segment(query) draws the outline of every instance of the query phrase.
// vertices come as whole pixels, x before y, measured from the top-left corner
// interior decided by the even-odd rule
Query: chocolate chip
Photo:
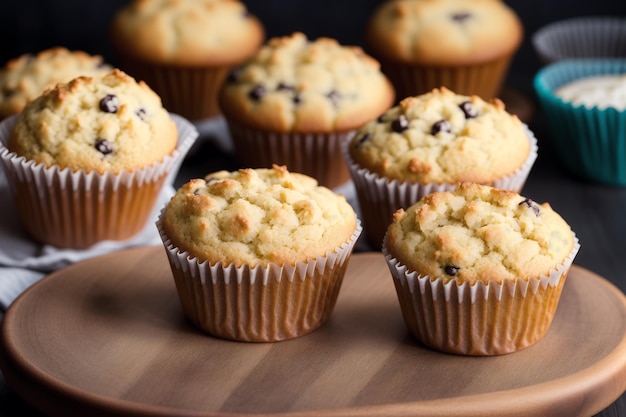
[[[331,101],[334,106],[337,106],[341,98],[341,94],[337,91],[336,90],[332,90],[325,96]]]
[[[276,89],[279,91],[295,91],[295,87],[282,82],[280,83],[279,83]]]
[[[266,93],[266,89],[264,85],[260,84],[259,84],[253,88],[249,93],[248,95],[251,99],[255,101],[259,101]]]
[[[385,114],[380,115],[377,119],[376,119],[378,123],[385,123]]]
[[[365,142],[371,139],[371,134],[368,132],[364,132],[355,142],[354,147],[357,148]]]
[[[462,23],[472,17],[471,13],[465,12],[461,12],[463,13],[455,13],[451,15],[452,20],[456,22]]]
[[[113,149],[111,144],[108,140],[104,139],[97,139],[95,143],[95,147],[101,154],[106,155],[107,155],[113,152]]]
[[[233,68],[229,73],[226,79],[227,82],[230,83],[236,83],[239,79],[239,77],[241,73],[241,68]]]
[[[465,101],[459,105],[464,114],[466,119],[474,118],[478,116],[478,110],[474,107],[472,103],[468,101]]]
[[[450,132],[452,131],[452,127],[451,123],[447,120],[443,119],[438,121],[434,123],[431,129],[431,135],[435,135],[440,132]]]
[[[142,107],[142,108],[137,109],[135,113],[141,120],[145,120],[145,117],[147,113],[146,109]]]
[[[525,205],[533,211],[536,216],[539,216],[540,212],[540,208],[539,207],[534,201],[529,198],[525,199],[518,204],[521,205]]]
[[[119,101],[116,95],[108,94],[100,100],[99,105],[100,110],[107,113],[116,113],[119,108]]]
[[[300,104],[302,100],[300,95],[295,86],[294,86],[280,82],[276,88],[276,91],[284,91],[293,93],[292,102],[295,104]]]
[[[455,276],[459,272],[460,268],[452,265],[446,265],[444,269],[446,274],[450,276]]]
[[[392,121],[391,126],[392,130],[396,132],[400,133],[408,129],[409,127],[409,122],[407,118],[404,114],[400,114],[396,119]]]
[[[16,93],[17,92],[16,90],[6,86],[4,86],[2,90],[3,93],[6,98],[10,97]]]

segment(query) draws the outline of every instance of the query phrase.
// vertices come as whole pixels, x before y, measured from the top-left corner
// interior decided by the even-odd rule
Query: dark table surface
[[[548,201],[569,223],[580,239],[581,249],[576,258],[575,263],[592,271],[605,278],[626,293],[626,188],[619,188],[592,183],[576,177],[563,170],[555,153],[551,147],[549,133],[539,111],[534,111],[527,121],[539,140],[539,157],[521,194],[540,202]],[[232,156],[216,147],[212,141],[201,139],[183,165],[174,186],[179,186],[190,178],[203,176],[216,169],[235,169],[239,166]],[[0,375],[0,417],[15,417],[42,416],[33,407],[21,400],[18,396],[5,382]],[[605,409],[596,416],[626,416],[626,393]],[[526,91],[529,102],[534,110],[532,95]],[[367,246],[361,245],[359,250],[368,250]]]

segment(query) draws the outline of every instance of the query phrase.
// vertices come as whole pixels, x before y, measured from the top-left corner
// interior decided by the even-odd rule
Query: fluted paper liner
[[[381,59],[382,69],[392,82],[397,92],[396,97],[400,99],[425,93],[435,88],[445,87],[458,94],[469,95],[476,95],[484,99],[490,99],[498,96],[500,91],[513,55],[508,55],[486,62],[466,65],[452,66],[434,66],[386,61]]]
[[[125,56],[122,59],[121,67],[135,78],[146,82],[161,98],[164,107],[169,111],[180,115],[194,122],[221,115],[221,111],[219,107],[217,98],[219,89],[231,70],[232,66],[219,66],[189,67],[139,62]]]
[[[383,252],[392,276],[404,320],[410,332],[423,344],[436,350],[456,354],[482,356],[512,353],[537,343],[547,332],[554,317],[569,270],[580,247],[578,240],[574,234],[574,246],[567,258],[547,275],[538,277],[506,279],[500,284],[495,281],[459,284],[453,279],[444,284],[443,280],[422,276],[410,270],[391,255],[383,244]]]
[[[211,335],[230,340],[249,342],[272,342],[300,337],[318,328],[329,319],[336,303],[351,253],[362,229],[359,222],[352,236],[340,247],[327,251],[325,255],[292,265],[288,264],[282,265],[271,263],[266,267],[257,267],[226,265],[218,262],[212,265],[207,261],[201,262],[173,245],[163,230],[160,216],[156,223],[168,257],[180,302],[186,317],[198,327]]]
[[[458,184],[444,183],[412,183],[407,181],[391,180],[360,166],[353,161],[349,152],[349,145],[347,141],[342,148],[358,198],[365,234],[370,244],[376,248],[380,248],[387,229],[392,220],[393,213],[400,208],[406,208],[415,203],[426,195],[434,192],[454,190]],[[529,154],[522,166],[509,175],[495,180],[488,185],[498,188],[521,192],[538,154],[537,140],[533,132],[524,124],[530,146]]]
[[[272,164],[285,165],[290,171],[305,174],[317,179],[319,184],[331,189],[342,185],[351,179],[346,163],[341,154],[342,143],[349,141],[354,133],[354,130],[339,132],[313,133],[282,132],[263,132],[248,128],[231,120],[227,120],[234,146],[236,157],[243,166],[254,168],[269,168]]]
[[[177,148],[160,162],[145,168],[132,171],[123,171],[118,174],[77,171],[73,171],[69,168],[61,169],[57,166],[47,167],[9,151],[6,147],[16,116],[12,116],[0,122],[0,155],[21,223],[32,238],[42,243],[64,248],[83,249],[104,240],[123,240],[131,237],[142,230],[166,181],[171,181],[178,170],[186,153],[197,137],[197,132],[191,123],[179,116],[170,114],[178,130]]]
[[[619,75],[626,73],[626,58],[620,59],[588,59],[562,60],[547,66],[538,72],[534,79],[534,87],[551,133],[549,137],[555,146],[557,158],[572,175],[600,183],[618,186],[626,186],[626,114],[626,110],[619,110],[613,107],[601,108],[595,106],[590,108],[583,105],[576,105],[557,96],[554,91],[564,84],[583,78],[592,76]]]
[[[572,18],[553,22],[541,28],[533,34],[531,41],[537,55],[544,64],[548,64],[565,59],[574,59],[623,58],[626,54],[626,18],[614,16],[590,16]]]

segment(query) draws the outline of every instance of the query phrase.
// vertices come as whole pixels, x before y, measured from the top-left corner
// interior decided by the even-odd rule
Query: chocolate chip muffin
[[[238,267],[244,264],[253,267],[257,265],[265,266],[269,263],[291,264],[325,254],[326,251],[340,246],[349,239],[356,229],[356,213],[342,195],[337,195],[327,188],[318,185],[315,179],[301,174],[288,172],[285,166],[275,166],[271,169],[244,169],[233,172],[221,171],[208,175],[206,179],[195,179],[182,186],[164,211],[163,230],[174,245],[203,261],[207,260],[212,263],[220,262],[225,266],[233,264]]]
[[[514,115],[507,112],[503,103],[497,99],[486,101],[477,96],[464,96],[442,87],[421,95],[408,97],[376,119],[360,128],[344,151],[357,192],[364,221],[365,232],[373,245],[379,248],[392,214],[396,209],[409,206],[427,193],[454,188],[460,182],[469,181],[519,191],[523,186],[537,155],[536,139],[530,130]]]
[[[138,82],[120,70],[116,69],[102,77],[79,77],[66,84],[60,84],[44,93],[25,108],[16,121],[8,142],[9,150],[29,160],[49,166],[56,165],[61,169],[68,168],[75,170],[95,171],[101,174],[107,172],[118,173],[123,170],[131,171],[159,162],[173,151],[177,143],[176,125],[161,104],[160,98],[143,82]]]
[[[111,71],[112,67],[104,62],[103,58],[98,55],[92,55],[80,50],[71,51],[63,47],[54,47],[34,54],[24,54],[7,62],[0,70],[0,119],[16,114],[22,111],[25,105],[39,96],[47,89],[53,87],[59,83],[65,83],[79,76],[101,76]]]
[[[531,146],[526,129],[517,116],[508,113],[502,101],[495,99],[486,101],[477,96],[467,96],[455,93],[445,88],[441,88],[422,95],[407,98],[375,120],[371,121],[360,129],[352,140],[349,150],[352,160],[358,165],[386,178],[402,181],[425,183],[457,183],[463,181],[490,183],[497,179],[511,174],[522,166],[530,154]]]
[[[0,153],[14,196],[22,224],[31,237],[40,242],[60,247],[82,249],[104,240],[125,240],[142,230],[163,187],[170,175],[177,170],[183,157],[197,136],[197,132],[190,123],[178,116],[170,116],[161,104],[160,98],[144,82],[138,82],[117,68],[102,77],[80,77],[50,89],[28,104],[21,113],[3,121],[0,131]]]
[[[514,352],[536,343],[549,329],[570,267],[579,247],[575,236],[567,222],[546,203],[539,204],[514,192],[471,183],[463,183],[454,190],[429,194],[410,207],[396,211],[382,246],[392,273],[403,315],[408,327],[418,340],[428,346],[448,352],[473,355],[490,355]]]
[[[269,167],[272,163],[285,164],[291,171],[304,173],[314,177],[323,185],[333,188],[341,185],[350,179],[340,151],[340,144],[351,136],[356,128],[377,117],[391,106],[394,96],[393,87],[381,71],[378,62],[357,47],[340,45],[336,40],[328,38],[309,39],[302,33],[296,32],[289,36],[270,39],[260,51],[233,72],[220,91],[219,102],[228,123],[235,146],[235,152],[244,167]]]
[[[345,198],[318,184],[312,177],[290,172],[283,166],[274,166],[270,169],[243,169],[233,172],[220,171],[209,175],[204,179],[194,179],[182,186],[164,209],[157,223],[169,258],[182,307],[191,321],[214,336],[243,341],[275,341],[297,337],[316,329],[328,319],[334,307],[348,259],[361,230],[356,214]]]
[[[486,99],[497,97],[511,60],[523,40],[523,27],[516,13],[502,1],[481,0],[393,0],[381,4],[372,14],[365,30],[365,42],[369,52],[381,62],[383,70],[394,83],[399,99],[423,93],[444,86],[461,94],[478,95]]]
[[[264,29],[262,23],[248,11],[243,2],[232,0],[133,0],[119,10],[113,18],[110,34],[112,44],[121,62],[120,67],[136,78],[146,81],[161,97],[166,108],[193,121],[198,121],[219,116],[220,112],[216,99],[217,90],[232,67],[242,62],[256,51],[264,41]]]

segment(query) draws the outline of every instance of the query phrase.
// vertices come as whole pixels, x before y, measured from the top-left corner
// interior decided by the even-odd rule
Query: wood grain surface
[[[141,247],[88,260],[58,271],[36,284],[12,305],[3,320],[0,367],[8,384],[36,408],[51,416],[218,416],[237,414],[255,415],[370,416],[589,416],[607,407],[626,390],[626,297],[609,282],[582,267],[574,266],[566,284],[557,314],[547,335],[535,345],[517,353],[494,357],[468,357],[445,354],[423,348],[409,335],[402,320],[392,281],[381,253],[353,254],[333,317],[321,329],[297,339],[275,343],[240,343],[217,339],[202,333],[185,320],[179,305],[167,259],[161,247]]]

